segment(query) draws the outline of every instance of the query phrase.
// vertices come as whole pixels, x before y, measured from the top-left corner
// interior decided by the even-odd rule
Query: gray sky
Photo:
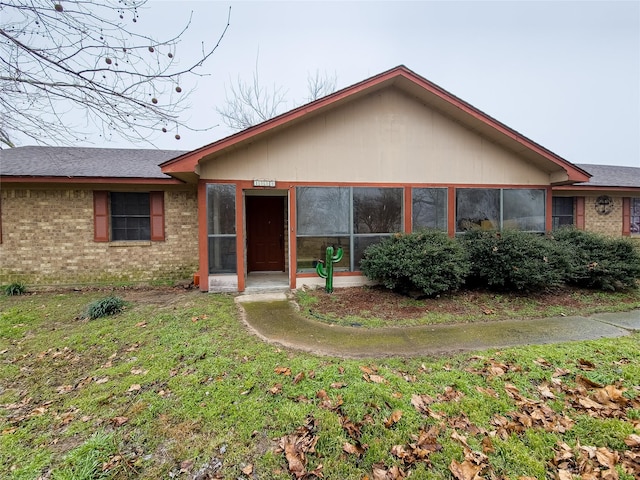
[[[204,67],[209,76],[198,80],[189,116],[195,126],[222,125],[208,132],[197,134],[181,130],[182,140],[176,141],[171,134],[160,135],[155,143],[159,148],[188,149],[199,147],[233,133],[223,126],[214,108],[224,102],[225,86],[238,77],[250,79],[258,56],[260,76],[265,85],[280,84],[287,90],[291,109],[305,97],[308,72],[318,71],[337,75],[339,89],[402,64],[571,162],[640,166],[640,1],[583,1],[311,2],[230,2],[152,0],[140,14],[140,23],[149,26],[156,37],[167,37],[185,23],[193,10],[193,24],[179,47],[178,55],[198,47],[200,41],[214,44],[225,24],[228,6],[232,4],[231,25],[221,46]],[[115,140],[111,146],[136,146]]]

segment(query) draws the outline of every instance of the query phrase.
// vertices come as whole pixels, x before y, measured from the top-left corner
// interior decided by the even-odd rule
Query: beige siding
[[[112,243],[99,243],[93,241],[93,191],[88,189],[66,189],[48,190],[42,189],[8,188],[4,186],[1,193],[2,211],[2,243],[0,247],[0,283],[22,281],[30,285],[90,284],[98,283],[143,282],[184,279],[190,278],[197,269],[198,260],[197,239],[197,203],[195,191],[165,191],[165,242],[139,242],[134,247],[126,242]]]
[[[201,161],[201,179],[270,179],[306,182],[368,182],[466,184],[500,184],[549,185],[549,175],[521,158],[478,135],[398,90],[391,88],[370,95],[264,138],[218,158]]]

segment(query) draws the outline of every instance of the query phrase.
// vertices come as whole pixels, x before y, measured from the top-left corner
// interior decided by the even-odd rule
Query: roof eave
[[[290,124],[319,110],[334,106],[361,94],[368,93],[389,85],[395,85],[433,105],[435,109],[444,106],[455,116],[461,115],[458,119],[471,128],[480,128],[489,131],[505,145],[511,145],[516,150],[522,148],[547,163],[547,170],[551,177],[558,168],[566,172],[566,178],[556,180],[553,184],[586,182],[591,178],[590,174],[464,101],[406,67],[401,65],[310,103],[297,108],[242,131],[160,164],[163,173],[171,175],[181,172],[195,172],[199,161],[204,157],[236,147],[244,142],[272,132],[279,127]]]
[[[0,183],[27,183],[58,184],[124,184],[147,185],[182,185],[186,182],[176,178],[160,178],[138,177],[68,177],[46,176],[16,176],[0,175]]]

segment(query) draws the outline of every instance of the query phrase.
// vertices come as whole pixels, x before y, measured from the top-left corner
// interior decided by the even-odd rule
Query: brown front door
[[[284,206],[285,197],[247,196],[246,201],[247,254],[248,271],[284,271],[284,217],[285,213]]]

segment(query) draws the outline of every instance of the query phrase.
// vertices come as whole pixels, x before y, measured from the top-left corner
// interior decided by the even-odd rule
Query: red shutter
[[[585,228],[585,197],[575,197],[575,224],[577,229],[584,230]]]
[[[630,236],[630,229],[631,203],[631,199],[628,197],[624,197],[622,207],[623,207],[622,218],[622,236]]]
[[[94,191],[94,242],[107,242],[110,240],[109,231],[109,222],[108,191]]]
[[[164,207],[164,191],[155,191],[150,193],[150,206],[151,228],[151,241],[165,241],[165,230]]]

